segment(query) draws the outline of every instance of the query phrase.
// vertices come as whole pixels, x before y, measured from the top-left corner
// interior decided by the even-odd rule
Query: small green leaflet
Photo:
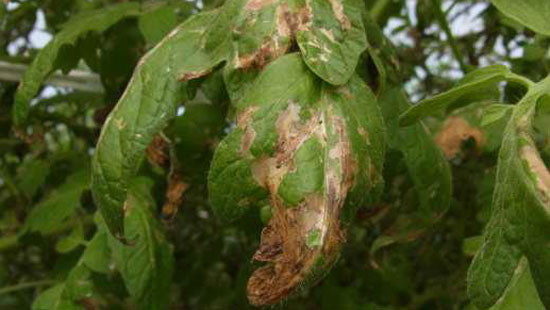
[[[298,54],[289,54],[279,58],[267,66],[258,76],[254,83],[237,103],[237,128],[222,141],[214,156],[209,176],[209,198],[216,214],[223,219],[232,220],[240,217],[252,209],[259,211],[262,206],[270,205],[273,214],[262,234],[262,241],[254,259],[268,263],[254,272],[248,283],[248,298],[253,305],[267,305],[279,302],[305,283],[313,283],[332,266],[338,255],[340,242],[340,222],[348,220],[357,208],[375,200],[382,183],[381,172],[384,155],[384,122],[373,95],[356,75],[345,85],[337,87],[325,83],[313,74]],[[277,259],[282,255],[288,255],[288,260]],[[300,261],[303,265],[295,266]]]
[[[468,294],[476,306],[483,309],[491,307],[503,294],[509,284],[522,256],[525,255],[528,259],[533,279],[542,302],[548,307],[550,306],[550,252],[547,247],[550,242],[550,174],[542,161],[532,138],[532,119],[539,99],[550,91],[550,77],[530,87],[526,95],[516,106],[505,130],[499,156],[496,183],[494,191],[491,217],[485,229],[483,245],[474,259],[468,273]]]
[[[56,70],[55,63],[61,48],[67,45],[74,45],[79,38],[92,31],[103,32],[120,20],[128,17],[140,15],[140,4],[133,2],[127,2],[110,6],[106,8],[83,12],[79,15],[73,17],[64,25],[62,30],[53,39],[50,43],[39,52],[26,72],[17,90],[15,97],[15,103],[13,109],[13,120],[16,126],[20,126],[24,125],[28,117],[30,107],[30,103],[39,90],[40,86],[50,73]]]
[[[534,31],[544,35],[550,36],[550,2],[545,0],[490,0],[502,13]]]
[[[172,276],[174,264],[171,247],[166,241],[154,215],[155,207],[154,199],[150,194],[152,183],[149,179],[139,178],[133,180],[130,187],[128,198],[125,204],[127,209],[125,219],[125,228],[126,236],[131,244],[127,245],[123,244],[118,240],[111,237],[109,241],[115,264],[121,275],[137,309],[153,310],[158,309],[168,309]]]
[[[61,283],[46,290],[39,295],[35,300],[32,305],[32,310],[81,310],[82,308],[72,302],[72,301],[64,299],[62,295],[65,289],[65,284]]]
[[[407,126],[424,117],[431,115],[435,115],[443,111],[447,107],[478,91],[482,88],[497,84],[499,82],[504,80],[509,72],[508,68],[502,65],[493,65],[473,71],[466,75],[457,86],[448,91],[424,100],[417,104],[411,107],[401,115],[400,122],[401,126]]]
[[[80,258],[77,264],[69,273],[65,282],[54,286],[41,293],[32,305],[32,310],[84,310],[85,308],[82,301],[86,299],[93,299],[97,297],[93,282],[91,278],[92,274],[92,270],[86,265],[91,263],[97,265],[95,262],[99,252],[103,252],[110,253],[106,243],[103,247],[92,247],[88,246]],[[100,226],[92,241],[97,239],[98,236],[106,234],[103,228]]]
[[[18,189],[24,193],[27,198],[31,201],[34,196],[44,183],[50,171],[48,162],[44,160],[36,159],[28,159],[18,168],[16,181],[16,185]]]
[[[175,117],[176,108],[183,100],[182,81],[197,78],[205,75],[226,58],[230,47],[229,35],[227,30],[230,26],[232,18],[238,6],[228,3],[222,12],[218,10],[195,15],[174,30],[141,60],[125,92],[105,123],[92,161],[92,187],[95,200],[110,231],[119,238],[123,238],[123,204],[126,199],[128,181],[137,171],[143,158],[145,149],[155,134],[164,128],[169,120]]]
[[[41,202],[32,209],[25,222],[23,232],[38,232],[43,234],[47,234],[54,231],[70,217],[80,205],[80,198],[83,191],[89,187],[89,178],[90,174],[87,168],[86,170],[78,171],[68,177],[64,184],[63,184],[49,194],[46,199]]]

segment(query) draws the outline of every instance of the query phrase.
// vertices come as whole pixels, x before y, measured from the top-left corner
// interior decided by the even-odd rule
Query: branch
[[[100,79],[98,75],[87,71],[77,70],[72,70],[69,74],[65,75],[59,72],[54,72],[46,81],[46,83],[61,87],[65,87],[88,92],[97,93],[103,93],[103,88]],[[23,64],[17,64],[4,61],[0,61],[0,80],[15,82],[19,82],[22,78],[28,66]]]
[[[451,48],[452,53],[458,62],[461,70],[463,73],[467,73],[467,68],[463,60],[463,58],[459,50],[453,35],[447,21],[445,13],[442,9],[441,0],[431,0],[436,10],[437,17],[441,28],[442,28],[445,33],[447,37],[447,40]]]

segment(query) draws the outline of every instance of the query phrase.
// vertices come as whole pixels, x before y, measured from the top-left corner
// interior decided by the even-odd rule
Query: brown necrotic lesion
[[[259,159],[250,167],[257,182],[269,191],[273,216],[262,232],[260,245],[254,256],[255,261],[267,263],[255,271],[250,278],[248,284],[248,298],[251,304],[257,306],[273,305],[283,300],[302,286],[317,281],[323,273],[327,271],[337,259],[340,245],[344,240],[344,233],[340,226],[340,213],[353,178],[353,165],[350,153],[350,147],[344,124],[340,119],[325,112],[313,113],[310,119],[304,121],[299,118],[299,108],[293,103],[289,103],[287,109],[280,114],[276,126],[278,134],[277,150],[274,156]],[[308,194],[298,205],[288,206],[278,194],[279,185],[285,174],[294,169],[293,157],[298,148],[307,140],[312,138],[321,140],[326,149],[325,160],[325,178],[322,192]],[[335,138],[331,146],[327,146],[326,122],[331,122]]]

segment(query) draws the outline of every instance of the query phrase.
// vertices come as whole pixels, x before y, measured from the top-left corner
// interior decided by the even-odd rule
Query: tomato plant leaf
[[[435,115],[439,113],[447,107],[469,95],[480,90],[478,89],[494,85],[505,79],[509,72],[508,68],[502,65],[494,65],[475,70],[466,75],[457,86],[448,91],[424,100],[411,107],[401,115],[400,123],[403,127],[411,124],[417,120],[430,115]]]
[[[320,77],[327,82],[334,85],[341,85],[347,82],[355,71],[360,55],[367,47],[366,36],[362,20],[361,10],[364,8],[359,0],[315,0],[309,1],[297,0],[295,4],[301,11],[301,25],[297,28],[296,39],[308,67]]]
[[[473,302],[480,308],[487,308],[493,305],[502,295],[518,266],[521,256],[525,255],[529,261],[531,271],[541,299],[546,306],[550,305],[550,252],[547,247],[550,241],[550,174],[541,159],[532,137],[532,120],[538,101],[543,94],[547,92],[550,79],[547,79],[530,88],[522,100],[516,105],[505,130],[499,156],[496,183],[494,191],[491,217],[485,229],[483,246],[476,255],[468,273],[468,293]]]
[[[84,232],[82,223],[78,223],[71,231],[69,235],[64,237],[57,242],[55,248],[57,252],[62,253],[67,253],[73,250],[84,243],[85,239],[84,238]]]
[[[218,10],[195,15],[174,30],[140,61],[126,90],[104,124],[92,163],[92,187],[95,200],[110,231],[121,239],[123,234],[123,213],[122,206],[126,198],[128,180],[135,174],[144,156],[144,151],[154,135],[166,126],[167,122],[175,116],[177,107],[183,99],[182,81],[193,79],[207,74],[217,65],[226,59],[230,45],[228,30],[238,5],[228,2],[223,11]]]
[[[255,305],[276,304],[303,284],[315,282],[336,260],[342,240],[341,221],[349,220],[355,209],[375,200],[382,181],[381,172],[384,154],[384,126],[382,117],[373,95],[356,75],[344,86],[335,87],[321,81],[311,72],[298,54],[290,54],[279,58],[264,69],[249,89],[237,103],[237,128],[222,141],[214,156],[209,176],[209,192],[210,200],[216,214],[223,219],[236,219],[253,207],[271,206],[273,215],[262,233],[261,244],[254,258],[267,264],[254,272],[248,283],[248,300]]]
[[[489,310],[514,310],[519,309],[542,310],[546,309],[540,300],[533,281],[527,260],[522,258],[506,290],[501,298]]]
[[[509,0],[491,0],[492,3],[503,13],[507,16],[533,30],[544,35],[550,36],[550,2],[538,0],[525,0],[521,1]]]
[[[440,218],[447,210],[450,204],[452,190],[451,171],[446,158],[431,136],[427,127],[421,122],[405,127],[399,127],[398,120],[399,111],[403,111],[410,107],[404,94],[400,87],[393,87],[388,89],[379,95],[380,105],[385,117],[388,130],[388,146],[402,153],[410,176],[414,184],[420,203],[419,211],[422,219],[428,222],[432,222]]]
[[[124,224],[127,238],[132,244],[126,245],[112,237],[110,243],[114,261],[137,308],[142,309],[168,309],[171,281],[174,262],[171,247],[166,241],[154,216],[155,204],[153,197],[149,194],[152,184],[148,179],[138,178],[131,181],[128,198],[125,204],[126,212]]]
[[[61,283],[50,288],[42,292],[35,300],[32,305],[32,310],[80,310],[84,307],[80,307],[72,302],[68,300],[64,299],[62,295],[65,289],[65,284]]]
[[[84,12],[71,18],[63,27],[62,31],[57,34],[50,43],[40,50],[30,66],[26,71],[15,96],[15,103],[12,111],[14,124],[17,126],[23,126],[28,117],[30,106],[30,102],[37,93],[41,85],[49,74],[58,69],[55,64],[59,54],[63,47],[75,45],[79,38],[92,31],[102,32],[109,28],[120,20],[128,17],[140,15],[140,4],[129,2],[110,6],[106,8]]]
[[[82,192],[89,187],[89,171],[87,170],[78,171],[68,177],[65,183],[49,194],[46,199],[39,203],[32,209],[25,222],[23,232],[38,232],[44,234],[50,233],[55,230],[70,217],[81,204],[80,199]]]
[[[387,131],[387,141],[389,148],[397,150],[402,153],[410,177],[415,187],[420,204],[416,218],[426,221],[422,224],[431,224],[437,220],[446,212],[450,205],[452,190],[452,184],[450,167],[444,155],[433,139],[428,129],[422,122],[406,127],[399,127],[399,115],[411,107],[405,94],[400,85],[398,78],[400,69],[395,52],[391,44],[383,35],[379,27],[369,18],[365,18],[365,24],[369,32],[369,43],[368,52],[378,73],[378,102],[385,120]],[[404,228],[403,236],[408,239],[413,232],[419,231],[419,227],[408,224],[406,225],[397,225]]]

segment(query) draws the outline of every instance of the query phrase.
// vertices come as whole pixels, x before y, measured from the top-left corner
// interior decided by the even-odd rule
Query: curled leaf
[[[341,223],[350,217],[355,208],[374,200],[381,181],[381,172],[384,153],[384,124],[373,95],[359,78],[353,77],[347,85],[336,87],[323,83],[312,74],[297,54],[291,54],[280,58],[265,68],[249,90],[237,104],[237,128],[222,141],[214,157],[209,177],[210,200],[215,212],[223,219],[236,219],[253,207],[259,209],[266,205],[271,206],[272,216],[262,233],[261,244],[253,259],[267,263],[252,274],[248,284],[248,300],[254,305],[268,305],[277,303],[305,284],[313,283],[321,277],[337,259],[340,245],[345,240]]]
[[[437,114],[453,104],[461,100],[468,102],[467,97],[473,95],[477,95],[480,91],[485,92],[485,89],[489,88],[504,80],[509,72],[508,68],[502,65],[494,65],[475,70],[471,72],[460,81],[457,86],[448,91],[422,101],[416,105],[411,107],[400,116],[400,125],[405,126],[410,125],[416,121],[424,117]],[[478,102],[480,99],[476,98]]]
[[[195,15],[174,30],[154,48],[140,61],[126,90],[104,124],[93,159],[92,187],[95,200],[110,231],[121,239],[123,232],[123,204],[126,199],[128,182],[138,169],[143,158],[145,150],[152,140],[154,135],[164,128],[169,120],[175,117],[177,107],[183,99],[182,94],[183,81],[200,77],[208,73],[228,56],[229,38],[227,31],[235,13],[235,8],[239,8],[238,3],[230,2],[221,9]]]

